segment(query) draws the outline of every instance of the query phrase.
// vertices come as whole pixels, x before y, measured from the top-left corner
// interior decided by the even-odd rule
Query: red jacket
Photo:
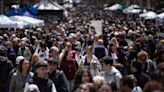
[[[74,60],[68,60],[70,61],[66,60],[67,61],[61,61],[60,67],[61,71],[62,69],[65,74],[68,80],[73,80],[75,76],[76,72],[78,69],[78,65],[76,61]]]

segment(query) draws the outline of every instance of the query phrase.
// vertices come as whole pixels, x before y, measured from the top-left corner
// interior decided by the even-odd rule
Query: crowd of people
[[[77,5],[69,10],[66,17],[59,21],[47,23],[45,27],[30,29],[18,29],[15,31],[5,31],[1,32],[0,37],[0,92],[163,92],[164,82],[164,36],[158,34],[164,30],[162,25],[155,23],[151,20],[142,20],[138,18],[133,18],[119,12],[104,11],[103,9],[95,7],[94,5]],[[95,29],[91,24],[91,20],[101,20],[103,24],[102,34],[98,34]]]

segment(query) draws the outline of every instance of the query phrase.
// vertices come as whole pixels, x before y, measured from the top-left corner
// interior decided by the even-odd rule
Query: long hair
[[[83,83],[82,80],[82,74],[83,76],[84,72],[87,72],[89,75],[89,81],[87,82],[92,82],[92,77],[90,72],[88,68],[84,66],[82,67],[80,67],[77,72],[75,76],[75,83],[74,81],[75,87],[74,87],[76,90],[76,87],[79,87],[77,86]]]
[[[23,62],[26,60],[24,59],[23,59],[19,62],[18,67],[18,72],[22,73],[23,71],[23,67],[22,69]],[[29,73],[31,68],[30,69],[31,65],[32,64],[29,64],[29,68],[27,72],[28,73]]]

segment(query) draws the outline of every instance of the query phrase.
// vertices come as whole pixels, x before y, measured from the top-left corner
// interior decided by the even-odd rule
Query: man
[[[25,41],[21,41],[21,42],[18,52],[18,56],[22,56],[26,59],[30,60],[31,58],[31,53],[30,49],[26,46],[26,42]]]
[[[112,67],[113,63],[113,59],[111,57],[107,56],[106,56],[101,59],[103,60],[100,60],[101,65],[102,69],[101,77],[102,75],[105,79],[107,83],[113,83],[117,85],[115,85],[119,90],[120,86],[119,88],[120,82],[120,78],[121,80],[122,76],[119,70],[117,70],[113,65]]]
[[[59,61],[59,49],[57,47],[53,46],[52,46],[49,51],[49,57],[56,61]],[[56,63],[60,64],[60,62],[58,62]]]
[[[33,77],[32,79],[31,79],[26,83],[24,92],[26,92],[27,87],[28,89],[29,84],[36,84],[38,87],[40,92],[57,92],[54,84],[53,81],[48,78],[48,67],[47,69],[48,65],[47,61],[40,61],[40,62],[36,64],[36,72]]]
[[[6,92],[7,84],[8,79],[10,71],[12,70],[13,66],[12,62],[7,59],[7,53],[5,52],[7,52],[5,48],[2,46],[0,48],[0,92]]]
[[[120,81],[120,91],[123,92],[132,92],[133,88],[134,88],[134,84],[133,79],[129,78],[131,77],[125,76],[127,77],[123,77]]]
[[[144,85],[150,80],[150,78],[147,74],[143,73],[142,68],[142,63],[137,61],[133,61],[135,62],[132,62],[131,66],[131,70],[132,74],[136,77],[137,81],[137,86],[140,86],[143,90]]]
[[[65,75],[64,75],[63,71],[61,71],[57,69],[58,67],[58,61],[56,60],[54,60],[51,58],[46,61],[48,61],[48,65],[49,77],[54,83],[56,86],[56,88],[57,92],[69,92],[69,88],[68,90],[69,87],[68,80],[67,80]]]

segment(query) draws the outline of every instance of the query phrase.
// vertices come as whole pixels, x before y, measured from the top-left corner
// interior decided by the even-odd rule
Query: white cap
[[[26,59],[22,56],[18,56],[16,59],[16,64],[18,65],[21,60]]]

